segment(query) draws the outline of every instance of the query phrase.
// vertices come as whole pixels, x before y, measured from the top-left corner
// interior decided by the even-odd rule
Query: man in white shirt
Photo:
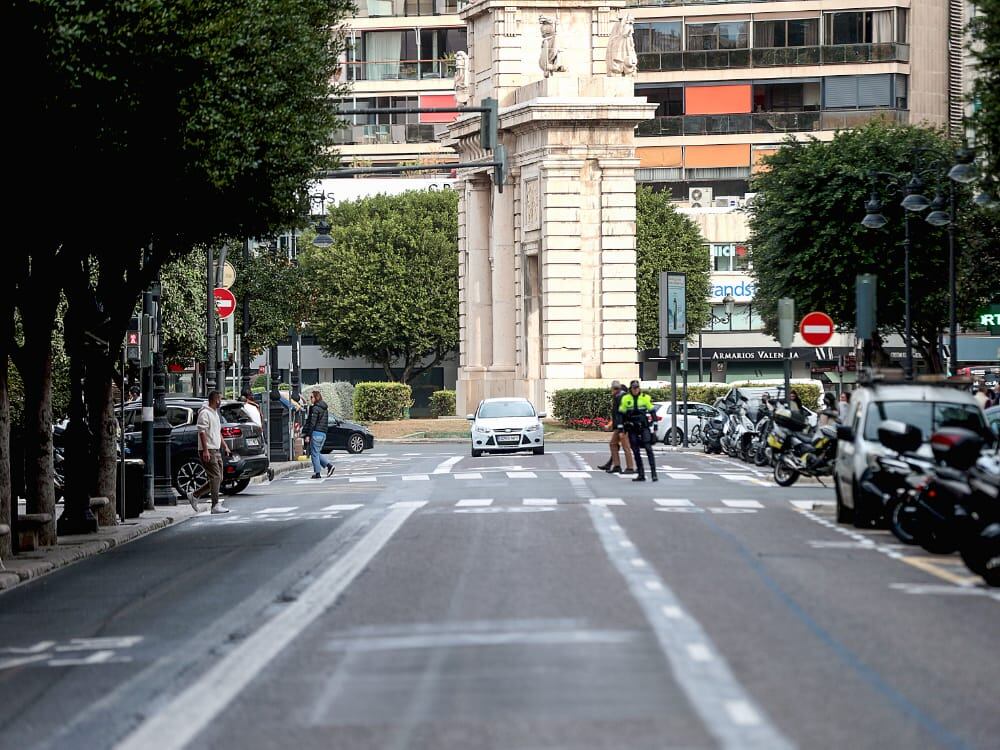
[[[212,514],[228,513],[229,509],[224,506],[219,497],[223,474],[223,451],[227,456],[231,452],[222,437],[219,410],[221,403],[221,392],[211,391],[208,397],[208,404],[199,411],[197,422],[199,453],[208,478],[207,483],[190,495],[189,500],[191,507],[198,511],[198,501],[207,491],[211,493]]]
[[[256,402],[250,389],[245,389],[240,396],[243,402],[244,408],[250,418],[252,423],[263,429],[262,414],[259,404]]]

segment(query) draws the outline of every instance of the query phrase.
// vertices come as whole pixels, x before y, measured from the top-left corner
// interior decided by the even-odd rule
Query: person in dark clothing
[[[321,452],[326,440],[329,417],[328,407],[319,390],[313,390],[310,395],[311,405],[308,416],[302,430],[305,440],[309,446],[309,451],[314,472],[312,479],[321,479],[321,469],[326,467],[326,477],[331,476],[336,468]]]
[[[630,443],[635,459],[638,475],[632,481],[645,481],[645,474],[640,449],[644,447],[650,466],[652,482],[658,481],[652,445],[650,426],[655,416],[655,412],[652,401],[648,395],[640,393],[640,384],[637,379],[630,382],[629,392],[622,397],[619,407],[619,411],[623,416],[624,424],[629,436]]]
[[[610,452],[610,460],[597,467],[609,473],[622,473],[620,458],[620,451],[624,451],[627,469],[624,474],[634,474],[634,460],[631,452],[627,444],[627,440],[623,422],[623,416],[619,411],[619,406],[622,398],[625,394],[625,390],[619,381],[615,380],[611,383],[612,403],[610,429],[613,433],[609,442]]]

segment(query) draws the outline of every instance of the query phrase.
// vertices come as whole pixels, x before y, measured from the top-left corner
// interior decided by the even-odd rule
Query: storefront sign
[[[755,293],[756,285],[752,278],[748,276],[729,274],[711,274],[710,297],[712,302],[720,302],[727,296],[731,296],[738,302],[752,301]]]
[[[777,347],[769,348],[707,347],[702,350],[695,348],[689,348],[689,358],[697,360],[701,355],[706,359],[721,361],[748,361],[753,362],[782,361],[785,351]],[[790,350],[792,360],[801,360],[813,362],[837,362],[840,356],[850,354],[853,350],[847,347],[797,347]]]

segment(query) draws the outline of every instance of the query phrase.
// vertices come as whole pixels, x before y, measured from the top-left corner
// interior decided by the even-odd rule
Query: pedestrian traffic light
[[[501,144],[498,143],[494,148],[494,182],[498,192],[502,193],[508,169],[506,148]]]
[[[482,99],[481,106],[487,109],[481,115],[481,128],[480,137],[481,147],[487,151],[495,149],[498,144],[498,103],[496,99],[491,97]]]

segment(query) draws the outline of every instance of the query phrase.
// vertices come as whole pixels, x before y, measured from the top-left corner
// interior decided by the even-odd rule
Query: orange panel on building
[[[756,173],[761,171],[765,171],[770,168],[760,162],[765,156],[769,156],[777,152],[779,147],[774,147],[770,148],[755,148],[752,152],[752,173]]]
[[[456,99],[454,95],[450,94],[444,94],[442,95],[423,95],[419,97],[419,107],[456,107]],[[458,113],[421,113],[419,116],[419,123],[449,123],[453,121],[458,117]]]
[[[700,167],[704,168],[723,167],[748,167],[750,163],[750,144],[731,144],[723,145],[685,146],[684,167]]]
[[[752,102],[751,87],[748,83],[738,85],[700,86],[689,86],[685,88],[685,114],[719,114],[748,113],[752,111]]]
[[[640,162],[640,167],[646,168],[661,167],[678,167],[682,166],[682,150],[680,146],[672,146],[668,147],[640,147],[635,150]]]

